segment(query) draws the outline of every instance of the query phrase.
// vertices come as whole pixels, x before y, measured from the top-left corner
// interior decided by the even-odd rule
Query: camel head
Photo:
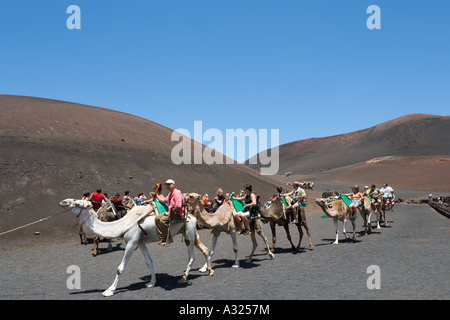
[[[322,207],[326,206],[326,200],[323,198],[316,198],[315,201],[320,207]]]
[[[187,203],[191,205],[195,202],[197,201],[201,202],[202,198],[203,197],[199,194],[195,193],[183,193],[183,198],[184,196],[185,203]]]
[[[63,207],[63,208],[70,209],[77,208],[84,209],[88,209],[92,208],[92,205],[90,201],[84,200],[77,200],[69,198],[60,202],[59,205]]]
[[[202,195],[195,193],[184,193],[183,196],[186,204],[188,204],[189,212],[196,214],[194,212],[199,209],[200,211],[203,210],[204,207],[203,206]]]

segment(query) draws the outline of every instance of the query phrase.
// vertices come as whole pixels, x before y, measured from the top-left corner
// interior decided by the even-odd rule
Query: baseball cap
[[[167,184],[175,184],[174,180],[170,179],[169,179],[164,183]]]

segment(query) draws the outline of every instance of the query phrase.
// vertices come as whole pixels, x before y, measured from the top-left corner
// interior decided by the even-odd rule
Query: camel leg
[[[237,238],[236,236],[236,232],[235,230],[230,232],[230,236],[232,240],[233,246],[233,250],[235,254],[235,262],[233,266],[231,267],[235,268],[239,268],[238,248]]]
[[[369,234],[368,233],[367,221],[367,217],[363,211],[362,209],[360,212],[360,213],[363,220],[364,232],[365,235]]]
[[[339,239],[338,222],[336,219],[333,219],[334,225],[335,225],[336,233],[335,231],[336,235],[336,238],[334,242],[332,243],[336,245],[339,243],[338,239]],[[344,221],[344,225],[343,230],[345,236],[345,219]]]
[[[384,225],[387,226],[388,226],[387,220],[386,217],[386,209],[385,207],[382,211],[383,213],[383,217]]]
[[[127,243],[125,250],[124,256],[121,263],[118,267],[116,271],[116,276],[114,281],[112,285],[106,290],[102,293],[103,296],[108,297],[114,295],[114,292],[116,288],[121,275],[124,271],[131,255],[132,253],[137,247],[136,241],[131,241]]]
[[[213,255],[218,238],[220,235],[220,233],[219,232],[215,232],[213,231],[212,237],[212,241],[211,246],[209,250],[209,258],[210,262]],[[199,270],[199,272],[206,272],[207,268],[207,262],[205,262],[205,264]]]
[[[343,233],[347,240],[349,237],[346,232],[346,226],[347,220],[348,219],[344,218],[343,225]]]
[[[156,277],[153,265],[153,263],[147,248],[145,244],[141,243],[138,247],[140,248],[146,260],[147,264],[150,269],[151,273],[151,281],[147,283],[146,282],[146,287],[151,288],[149,287],[154,287],[156,282]]]
[[[274,254],[271,252],[268,241],[262,230],[262,228],[260,220],[259,219],[259,224],[258,226],[254,228],[258,234],[259,235],[260,235],[263,240],[265,245],[268,252],[269,257],[272,259],[274,258]],[[255,223],[256,225],[256,222]],[[252,233],[253,235],[253,232]]]
[[[253,243],[252,251],[250,255],[246,261],[244,262],[250,263],[251,261],[257,246],[256,238],[255,235],[255,231],[253,226],[251,226],[251,235],[252,245]]]
[[[355,221],[353,218],[351,221],[353,228],[353,236],[352,240],[354,241],[356,240],[355,225]]]
[[[368,231],[371,235],[372,232],[372,230],[371,221],[372,211],[369,211],[369,213],[367,219],[368,227]]]
[[[211,276],[215,273],[214,272],[211,267],[210,261],[210,257],[208,253],[208,249],[200,240],[200,238],[198,234],[196,234],[195,243],[194,242],[195,247],[201,251],[205,258],[206,262],[206,267],[209,272],[209,276]]]
[[[311,250],[315,247],[312,244],[311,237],[311,233],[309,228],[306,222],[307,221],[304,221],[303,226],[305,229],[308,237],[309,245],[309,249]],[[303,232],[301,232],[301,234],[299,242],[297,247],[297,251],[300,247],[300,245],[303,234]]]
[[[81,225],[79,231],[80,241],[81,243],[80,244],[88,245],[87,244],[87,240],[86,235],[83,231]]]
[[[93,239],[93,243],[94,245],[92,255],[95,256],[99,253],[99,248],[98,250],[99,244],[99,238],[96,234]]]
[[[269,257],[272,259],[274,258],[274,254],[271,252],[267,239],[263,233],[262,230],[261,225],[254,226],[258,223],[257,219],[251,222],[251,237],[253,245],[253,248],[251,254],[247,260],[245,261],[249,263],[250,263],[252,259],[257,246],[255,231],[260,235],[264,242],[268,252]],[[261,223],[259,220],[259,225]]]
[[[381,229],[380,223],[381,217],[381,211],[379,206],[376,206],[375,213],[377,221],[377,229]]]
[[[311,235],[310,230],[307,224],[306,220],[306,216],[305,209],[303,208],[301,208],[299,214],[301,218],[301,223],[299,224],[298,225],[300,233],[300,237],[298,245],[296,250],[299,250],[301,241],[303,236],[303,231],[302,233],[301,226],[303,226],[304,227],[308,236],[309,244],[309,248],[312,249],[314,248],[311,241]]]
[[[289,227],[289,223],[285,223],[283,226],[285,230],[287,237],[291,245],[292,252],[295,252],[296,250],[296,249],[292,241],[292,236],[291,238]],[[274,246],[273,244],[272,252],[274,252]],[[300,232],[302,231],[299,228]],[[299,227],[298,223],[297,226],[298,227]],[[298,251],[298,248],[297,249]]]
[[[274,252],[276,241],[277,240],[276,235],[276,223],[272,221],[270,221],[270,226],[272,234],[272,247],[271,251]],[[290,235],[288,235],[288,240],[290,240]],[[287,223],[285,226],[284,226],[286,230]],[[288,233],[290,231],[287,231],[287,235]],[[291,242],[292,248],[293,246]]]
[[[298,251],[300,247],[303,236],[303,231],[301,225],[301,223],[299,223],[298,222],[297,227],[299,234],[299,241],[297,247],[293,247],[293,253],[294,252]],[[292,241],[291,244],[293,246]]]
[[[194,246],[193,242],[186,238],[185,241],[187,246],[189,261],[188,259],[188,264],[185,272],[183,276],[179,281],[178,279],[178,283],[185,283],[187,280],[188,275],[192,265],[195,259],[194,256],[193,248]]]

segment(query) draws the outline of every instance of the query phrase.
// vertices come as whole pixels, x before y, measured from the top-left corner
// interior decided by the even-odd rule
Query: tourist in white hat
[[[184,199],[181,191],[176,188],[174,180],[168,179],[165,183],[167,189],[170,193],[165,198],[161,195],[150,193],[153,197],[155,195],[159,201],[163,203],[167,203],[169,207],[169,211],[156,216],[155,221],[156,227],[158,232],[159,240],[160,238],[159,244],[164,246],[173,241],[168,232],[170,224],[170,218],[171,214],[178,214],[182,220],[185,216],[184,207]]]

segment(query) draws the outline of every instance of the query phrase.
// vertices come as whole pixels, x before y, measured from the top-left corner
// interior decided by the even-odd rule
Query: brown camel
[[[299,241],[297,246],[295,247],[292,240],[289,230],[289,223],[292,219],[292,209],[288,210],[286,206],[279,197],[271,202],[267,208],[260,208],[260,213],[263,218],[269,219],[270,226],[272,231],[272,247],[271,251],[274,252],[276,240],[276,225],[283,226],[286,232],[287,237],[291,245],[292,251],[295,252],[299,250],[303,234],[302,226],[304,227],[307,233],[309,240],[309,247],[311,250],[314,248],[311,242],[311,234],[308,226],[306,221],[306,217],[304,207],[298,208],[300,220],[296,225],[299,233]]]
[[[365,235],[373,233],[372,232],[371,221],[372,209],[372,205],[371,201],[367,196],[363,196],[363,201],[362,205],[360,205],[359,209],[364,225],[364,231]]]
[[[385,197],[381,197],[380,213],[380,217],[381,216],[379,220],[383,220],[384,221],[384,225],[385,227],[388,226],[388,225],[386,217],[387,202],[387,198]]]
[[[187,202],[189,212],[197,218],[197,223],[202,226],[212,229],[212,243],[209,252],[209,259],[211,259],[215,249],[216,244],[221,232],[224,232],[230,235],[233,245],[233,250],[235,254],[235,262],[232,267],[236,268],[239,267],[238,248],[236,233],[241,230],[241,224],[235,220],[233,213],[234,209],[233,205],[229,200],[229,195],[226,200],[218,209],[215,213],[210,213],[205,210],[201,195],[196,193],[185,193],[183,194],[186,204]],[[201,272],[206,272],[206,264],[198,270]]]
[[[329,217],[333,219],[335,225],[336,231],[336,240],[332,244],[338,244],[339,233],[338,228],[338,221],[343,221],[343,232],[346,238],[349,238],[346,233],[345,227],[347,218],[353,218],[351,220],[353,228],[353,242],[356,238],[354,217],[349,217],[350,212],[349,208],[345,204],[343,200],[337,200],[330,203],[327,203],[325,199],[321,198],[317,198],[315,201],[322,209],[325,214]]]
[[[210,255],[212,255],[218,236],[221,232],[225,232],[229,233],[233,241],[233,250],[237,250],[235,251],[237,266],[235,261],[235,268],[239,265],[237,249],[237,243],[234,242],[236,232],[241,231],[241,224],[235,216],[236,211],[233,204],[227,200],[225,208],[223,204],[216,213],[210,214],[205,210],[201,201],[201,195],[194,193],[189,194],[185,194],[185,201],[190,205],[189,210],[191,210],[191,203],[193,204],[191,213],[195,216],[198,214],[198,219],[200,223],[213,229],[213,242],[210,251]],[[261,219],[252,219],[250,223],[250,228],[252,244],[253,244],[252,251],[246,262],[250,263],[257,247],[256,234],[260,235],[264,242],[268,252],[269,257],[273,259],[274,255],[270,250],[267,239],[263,233]],[[213,218],[216,214],[218,218]],[[218,211],[222,209],[222,213]]]

